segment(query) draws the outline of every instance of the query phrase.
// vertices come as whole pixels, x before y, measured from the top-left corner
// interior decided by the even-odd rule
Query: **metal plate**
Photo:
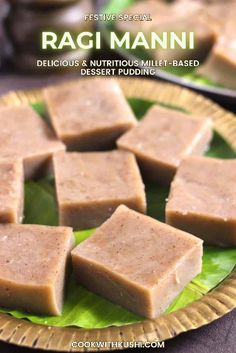
[[[119,327],[113,327],[102,329],[89,329],[48,327],[34,324],[26,320],[20,320],[6,314],[0,314],[0,340],[7,342],[29,347],[48,350],[61,351],[82,351],[86,350],[82,348],[75,350],[70,349],[72,341],[143,341],[160,341],[170,339],[183,332],[198,328],[219,318],[236,307],[236,270],[234,270],[230,276],[226,279],[215,289],[203,297],[184,308],[170,314],[161,316],[155,320],[146,320],[140,323]],[[190,112],[205,116],[211,116],[214,122],[214,127],[231,145],[236,151],[236,115],[226,111],[216,104],[202,96],[182,87],[167,83],[161,83],[157,81],[138,78],[133,79],[129,78],[119,78],[118,80],[126,97],[133,97],[152,100],[167,104],[178,106],[185,109]],[[42,91],[39,89],[36,90],[12,92],[0,98],[0,105],[19,105],[42,101]]]

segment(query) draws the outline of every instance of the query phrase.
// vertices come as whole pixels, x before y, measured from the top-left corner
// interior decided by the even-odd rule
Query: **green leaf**
[[[76,326],[86,328],[102,328],[112,326],[119,326],[142,321],[143,318],[128,311],[100,297],[77,285],[72,276],[69,283],[62,315],[58,317],[33,315],[19,310],[14,310],[0,309],[0,312],[8,313],[17,318],[25,318],[35,323],[39,324],[62,327],[69,326]],[[236,249],[227,249],[204,246],[203,264],[202,273],[196,276],[193,280],[172,303],[167,310],[166,313],[172,312],[184,307],[194,301],[199,299],[207,292],[215,287],[230,274],[236,263]],[[26,182],[25,187],[25,223],[31,223],[53,225],[58,225],[58,220],[54,181],[53,177],[47,177],[36,182],[32,181]],[[161,187],[151,183],[146,183],[146,190],[148,210],[148,214],[153,217],[162,221],[165,219],[165,206],[169,191],[168,187]],[[225,141],[219,134],[215,133],[212,143],[206,155],[217,158],[235,158],[235,154]],[[129,98],[129,102],[138,119],[141,119],[150,107],[157,102],[141,100],[134,98]],[[76,244],[80,243],[86,239],[93,233],[95,229],[74,232]],[[33,106],[39,112],[45,112],[43,103]]]
[[[192,282],[202,289],[203,293],[207,293],[210,290],[217,286],[222,280],[226,278],[231,271],[232,271],[236,264],[236,249],[227,249],[212,247],[205,246],[204,249],[203,264],[203,268],[201,273],[197,276],[195,278]]]
[[[58,216],[55,198],[51,193],[49,193],[47,189],[43,187],[38,183],[31,181],[25,183],[25,198],[24,223],[29,224],[42,224],[54,226],[54,225],[58,225]]]
[[[132,98],[128,98],[127,100],[137,119],[140,120],[153,105],[157,103],[156,102],[142,99]]]
[[[188,114],[188,112],[184,109],[183,108],[176,105],[172,105],[160,102],[147,100],[135,98],[129,98],[127,99],[137,119],[140,120],[153,105],[157,104],[162,107],[165,108],[172,109],[170,110],[175,110]]]
[[[166,311],[166,314],[173,312],[186,306],[194,301],[195,301],[201,298],[202,296],[202,294],[197,290],[199,289],[191,284],[189,284],[182,292],[172,303],[168,308]]]
[[[227,159],[231,159],[236,158],[236,153],[226,141],[215,131],[214,130],[213,140],[212,138],[211,144],[209,149],[205,154],[206,156],[216,158]]]
[[[81,243],[83,241],[87,239],[95,230],[95,227],[94,229],[90,229],[82,231],[78,231],[74,232],[75,240],[75,241],[77,245]]]
[[[157,219],[163,222],[165,221],[165,206],[168,196],[169,192],[169,188],[164,186],[162,187],[156,184],[152,183],[147,183],[145,186],[146,190],[147,206],[147,214],[152,217]]]
[[[106,6],[104,7],[102,12],[108,14],[112,14],[116,13],[116,14],[121,12],[125,9],[130,6],[134,3],[135,3],[135,0],[118,0],[120,1],[114,0],[110,0]]]
[[[44,102],[34,102],[36,103],[31,103],[31,107],[45,120],[48,122],[49,120],[47,110],[45,105]]]
[[[53,198],[56,198],[55,181],[53,176],[47,176],[37,181],[37,185],[38,184],[45,190],[53,196]]]

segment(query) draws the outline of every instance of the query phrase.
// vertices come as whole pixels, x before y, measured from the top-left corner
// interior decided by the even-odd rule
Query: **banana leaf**
[[[34,323],[58,327],[75,326],[83,328],[103,328],[111,326],[118,326],[125,325],[142,321],[144,318],[134,314],[100,297],[76,284],[72,274],[69,282],[62,315],[60,316],[45,316],[35,315],[18,310],[11,310],[0,308],[0,312],[10,314],[15,317],[27,319]],[[202,272],[192,280],[177,298],[173,302],[166,311],[168,313],[175,311],[199,299],[208,292],[214,288],[226,278],[231,273],[235,266],[236,262],[236,249],[225,249],[221,248],[204,246],[204,250]],[[25,214],[24,223],[54,225],[58,225],[58,218],[54,184],[53,177],[49,177],[36,181],[29,181],[25,183]],[[164,213],[166,200],[169,192],[168,188],[149,183],[146,186],[147,202],[149,215],[159,220],[164,221]],[[218,133],[215,133],[210,147],[206,155],[217,158],[235,158],[236,154]],[[140,100],[135,98],[128,99],[130,105],[139,120],[140,120],[147,110],[157,102]],[[83,241],[93,233],[95,229],[74,232],[75,240],[77,244]],[[43,104],[39,102],[32,107],[41,114],[44,118],[47,116],[45,108]],[[171,106],[171,110],[180,108]]]

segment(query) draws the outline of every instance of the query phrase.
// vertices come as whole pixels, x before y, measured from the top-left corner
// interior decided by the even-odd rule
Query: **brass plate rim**
[[[236,268],[219,286],[200,299],[177,311],[167,315],[163,315],[155,320],[146,320],[142,322],[118,327],[111,327],[100,329],[86,329],[74,327],[68,327],[62,328],[39,325],[23,319],[17,319],[7,314],[0,314],[0,341],[6,342],[26,347],[63,352],[74,351],[80,352],[84,351],[111,350],[110,348],[96,349],[81,348],[72,349],[71,345],[73,341],[79,342],[94,341],[120,341],[127,342],[132,341],[147,342],[168,340],[184,332],[198,328],[220,318],[227,313],[236,308]],[[215,128],[230,144],[236,151],[236,116],[205,97],[186,88],[176,85],[143,78],[117,78],[126,97],[133,97],[154,100],[166,104],[176,105],[196,114],[212,117]],[[17,105],[33,103],[42,100],[42,88],[38,89],[12,91],[0,97],[0,105]],[[67,85],[75,81],[68,81]]]

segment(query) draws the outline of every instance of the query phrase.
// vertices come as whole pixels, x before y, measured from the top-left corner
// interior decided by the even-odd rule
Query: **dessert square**
[[[194,32],[194,48],[188,49],[189,41],[187,41],[186,49],[182,50],[177,44],[174,48],[163,47],[158,42],[155,49],[149,51],[150,55],[152,55],[153,59],[164,60],[198,60],[201,62],[206,58],[216,40],[217,32],[215,21],[212,17],[206,14],[206,6],[199,1],[177,0],[170,3],[164,0],[163,1],[153,0],[135,1],[131,6],[126,9],[125,13],[131,16],[139,14],[147,14],[147,8],[149,14],[151,14],[151,21],[138,21],[116,20],[116,28],[121,32],[130,32],[133,39],[141,31],[149,38],[153,32],[157,33],[162,39],[162,33],[167,31],[168,39],[168,44],[171,40],[171,36],[174,31],[180,37],[181,32],[186,32],[188,37],[189,32]]]
[[[229,33],[225,33],[219,36],[218,40],[208,57],[205,63],[197,70],[200,75],[204,75],[217,84],[222,85],[228,88],[236,89],[236,82],[235,78],[236,66],[236,58],[235,35],[235,19],[234,21],[234,25],[228,29]]]
[[[27,106],[5,106],[0,108],[0,123],[1,127],[0,132],[0,159],[10,160],[19,159],[23,161],[26,179],[33,177],[47,167],[51,157],[54,152],[65,150],[64,144],[57,140],[53,132],[49,127],[38,115],[34,110]]]
[[[72,252],[72,263],[78,283],[113,302],[133,312],[152,319],[161,314],[182,290],[201,270],[202,240],[130,209],[121,204],[116,210],[113,215],[86,240],[76,247]]]
[[[24,195],[24,178],[23,165],[21,161],[14,161],[10,162],[4,161],[0,161],[0,223],[21,223],[23,217]]]
[[[203,239],[206,244],[225,246],[236,246],[236,189],[235,185],[236,175],[236,160],[225,160],[203,157],[188,157],[182,162],[172,183],[169,198],[166,207],[166,222],[175,227],[191,233]]]
[[[118,150],[107,152],[85,152],[81,153],[77,152],[61,153],[56,154],[53,159],[59,214],[59,219],[60,225],[65,225],[70,226],[76,229],[84,229],[96,227],[102,224],[115,210],[122,203],[138,211],[145,213],[146,209],[146,204],[144,188],[139,170],[134,155],[128,152]]]
[[[59,139],[63,141],[67,146],[69,150],[89,151],[100,150],[110,148],[115,145],[115,140],[123,133],[136,124],[136,119],[131,109],[124,96],[118,83],[115,79],[99,78],[87,78],[72,84],[55,87],[45,88],[44,93],[45,101],[47,106],[52,125]]]
[[[158,106],[153,106],[148,112],[138,125],[126,133],[118,139],[117,144],[120,149],[127,150],[134,153],[139,163],[143,174],[146,179],[164,184],[169,184],[174,176],[181,160],[187,155],[203,153],[207,148],[212,137],[212,123],[210,118],[202,118],[185,114],[174,110],[162,108]]]
[[[53,227],[37,225],[32,225],[0,224],[0,306],[10,308],[19,308],[34,313],[49,315],[59,315],[62,309],[64,294],[64,288],[67,269],[69,259],[74,240],[72,229],[60,227]]]

